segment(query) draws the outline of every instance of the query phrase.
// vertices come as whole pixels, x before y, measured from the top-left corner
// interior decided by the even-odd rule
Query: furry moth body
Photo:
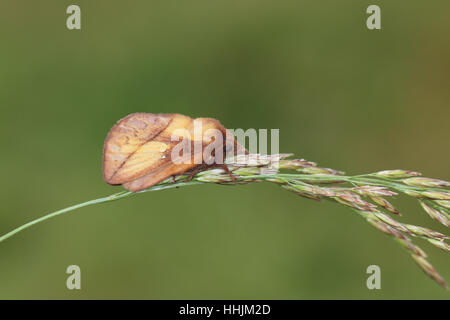
[[[172,176],[180,175],[189,171],[202,170],[219,165],[211,162],[212,159],[205,158],[203,150],[207,148],[213,149],[213,157],[219,156],[214,151],[219,150],[221,158],[225,159],[227,154],[247,153],[246,149],[239,145],[232,135],[227,134],[227,129],[221,125],[219,121],[211,118],[201,118],[195,119],[179,114],[167,114],[133,113],[119,120],[110,130],[105,140],[103,152],[103,176],[106,183],[113,185],[120,185],[129,190],[135,192],[146,189]],[[173,151],[181,146],[188,147],[191,153],[183,156],[186,161],[181,162],[173,157]],[[213,129],[221,135],[221,139],[213,139],[206,134],[209,129]],[[195,148],[200,144],[200,152]],[[197,132],[199,123],[201,132]]]

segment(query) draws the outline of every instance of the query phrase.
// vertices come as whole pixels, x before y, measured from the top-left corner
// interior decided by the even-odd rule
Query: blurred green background
[[[449,180],[450,136],[450,26],[448,1],[268,1],[264,0],[214,1],[41,1],[3,0],[0,4],[0,101],[2,121],[0,140],[2,153],[0,230],[2,234],[23,223],[57,209],[120,191],[102,181],[101,160],[103,140],[115,121],[132,112],[165,112],[218,118],[228,128],[280,128],[280,150],[353,174],[398,168],[417,170],[428,176]],[[320,203],[300,198],[271,184],[237,186],[200,186],[146,194],[116,202],[82,209],[34,227],[0,244],[0,298],[79,299],[103,298],[148,299],[333,299],[450,298],[450,294],[424,275],[405,251],[350,210],[331,203]],[[400,198],[395,202],[404,214],[400,220],[446,231],[426,216],[413,200]],[[450,256],[419,240],[419,244],[429,253],[431,262],[450,282]],[[78,3],[82,12],[82,31],[69,31],[66,27],[66,7]],[[82,290],[68,291],[65,286],[67,265],[80,265],[82,273]],[[366,8],[371,4],[381,5],[382,31],[369,31],[366,27]],[[373,263],[382,267],[382,290],[366,289],[366,268]]]

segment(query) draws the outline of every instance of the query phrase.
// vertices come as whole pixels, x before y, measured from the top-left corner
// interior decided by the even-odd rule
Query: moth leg
[[[189,176],[185,181],[184,179],[184,182],[188,182],[192,180],[195,175],[201,171],[205,169],[202,168],[201,167],[197,168],[191,171],[190,175]]]
[[[202,165],[196,168],[191,171],[189,177],[183,182],[188,182],[192,180],[195,175],[200,172],[210,168],[222,168],[229,176],[233,183],[236,183],[236,178],[231,172],[226,164],[216,164],[212,165]]]
[[[208,169],[214,167],[214,166],[203,164],[201,164],[190,171],[186,173],[189,173],[189,177],[185,180],[184,181],[184,182],[188,182],[192,180],[195,175],[200,172]]]
[[[217,167],[219,167],[223,169],[229,176],[234,184],[235,182],[236,184],[236,178],[231,172],[226,164],[217,164]]]

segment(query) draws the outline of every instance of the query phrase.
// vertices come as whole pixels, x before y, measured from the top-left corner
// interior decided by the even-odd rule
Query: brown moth
[[[119,120],[110,130],[105,140],[103,154],[103,178],[110,185],[120,185],[129,190],[135,192],[146,189],[168,178],[188,172],[194,173],[212,167],[222,167],[228,172],[227,168],[223,163],[215,160],[225,159],[226,155],[248,153],[234,138],[232,134],[227,134],[227,129],[221,125],[219,121],[211,118],[199,118],[195,119],[179,114],[167,114],[133,113]],[[208,135],[208,132],[215,132],[220,134],[215,136]],[[212,152],[203,152],[205,149]]]

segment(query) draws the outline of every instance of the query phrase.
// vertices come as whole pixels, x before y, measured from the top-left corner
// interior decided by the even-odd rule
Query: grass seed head
[[[346,174],[344,172],[328,168],[312,167],[304,167],[306,168],[301,168],[297,169],[297,171],[308,174],[312,174],[319,175],[321,174],[326,175],[342,175]]]
[[[374,197],[383,196],[392,196],[397,195],[397,193],[390,190],[385,187],[373,186],[360,186],[352,189],[352,191],[364,196],[376,196]]]
[[[427,212],[429,216],[442,224],[448,227],[450,227],[450,221],[445,214],[436,209],[429,206],[422,201],[420,201],[420,203],[423,209]]]
[[[391,178],[395,179],[400,178],[405,178],[419,176],[421,175],[421,173],[405,170],[398,169],[394,170],[386,170],[375,173],[374,175],[379,177],[386,178]]]
[[[294,159],[290,160],[280,160],[279,164],[279,168],[282,169],[294,169],[311,167],[315,167],[316,165],[316,163],[307,161],[303,159]]]
[[[450,209],[450,201],[448,200],[434,200],[434,202],[441,206],[445,208]]]
[[[450,193],[446,192],[434,191],[425,191],[420,193],[422,197],[425,197],[434,200],[450,200]]]
[[[429,239],[427,240],[435,246],[449,253],[450,253],[450,245],[443,241],[434,239]]]
[[[443,234],[433,230],[423,227],[412,225],[407,224],[403,224],[404,228],[405,227],[414,234],[418,236],[427,237],[425,238],[434,239],[440,241],[442,240],[449,239],[449,237]]]
[[[448,187],[450,186],[450,182],[442,180],[423,177],[412,177],[414,178],[410,178],[402,180],[403,183],[410,186],[427,187]]]
[[[399,212],[390,202],[383,198],[378,196],[370,196],[370,199],[376,203],[390,212],[397,215],[401,215]]]
[[[448,288],[444,280],[440,275],[428,261],[422,257],[414,254],[412,254],[413,259],[414,259],[421,269],[431,278],[437,282],[446,289],[448,290]]]

